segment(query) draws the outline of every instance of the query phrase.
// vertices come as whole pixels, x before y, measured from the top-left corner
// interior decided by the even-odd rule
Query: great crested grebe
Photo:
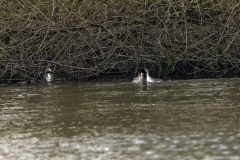
[[[133,83],[139,83],[143,85],[145,85],[147,81],[146,80],[147,76],[146,78],[147,74],[144,68],[140,68],[138,71],[138,76],[133,79],[132,82]]]
[[[149,75],[149,72],[147,68],[142,68],[145,70],[146,74],[146,81],[150,83],[162,82],[165,80],[161,79],[153,78]]]
[[[44,79],[48,82],[52,82],[54,77],[54,71],[49,67],[47,67],[45,72]]]

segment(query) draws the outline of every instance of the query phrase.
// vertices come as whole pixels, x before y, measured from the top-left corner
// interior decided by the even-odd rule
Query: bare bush
[[[52,66],[58,74],[59,78],[69,77],[73,79],[78,79],[108,75],[112,73],[126,75],[136,70],[136,68],[144,66],[152,69],[153,73],[158,76],[191,77],[195,76],[197,77],[238,74],[239,70],[240,47],[239,43],[240,37],[239,31],[240,21],[240,2],[236,0],[215,0],[189,1],[181,0],[177,1],[173,0],[112,0],[108,1],[90,0],[54,0],[50,1],[38,0],[18,0],[14,1],[10,0],[2,0],[0,3],[0,61],[1,79],[13,80],[36,79],[42,79],[46,66]]]

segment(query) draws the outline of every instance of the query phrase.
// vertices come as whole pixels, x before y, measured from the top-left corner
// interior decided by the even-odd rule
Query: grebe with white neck
[[[146,81],[149,83],[154,83],[163,82],[164,80],[163,79],[153,78],[151,77],[147,68],[144,68],[144,69],[146,72]]]
[[[44,79],[48,82],[52,82],[54,77],[54,71],[49,67],[47,67],[45,72]]]
[[[132,82],[133,83],[138,83],[144,85],[146,85],[147,79],[146,81],[147,77],[146,78],[147,74],[147,73],[145,69],[144,68],[140,68],[138,71],[138,76],[133,79]]]

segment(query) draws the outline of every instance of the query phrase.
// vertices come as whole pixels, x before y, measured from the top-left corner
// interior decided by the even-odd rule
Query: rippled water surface
[[[4,85],[0,86],[0,159],[66,159],[70,160],[89,159],[98,159],[102,160],[115,159],[134,159],[138,160],[157,159],[162,160],[185,159],[192,160],[196,159],[213,160],[240,160],[240,79],[214,79],[210,80],[184,80],[167,82],[145,86],[136,85],[126,81],[98,82],[57,83],[32,86]]]

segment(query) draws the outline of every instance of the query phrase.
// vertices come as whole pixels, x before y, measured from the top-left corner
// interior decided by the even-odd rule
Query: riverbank
[[[94,0],[81,2],[56,0],[52,1],[18,1],[14,3],[7,0],[3,0],[1,3],[0,13],[1,17],[0,23],[2,29],[0,33],[0,57],[1,83],[13,81],[22,81],[30,79],[42,80],[46,67],[51,66],[54,70],[58,72],[57,76],[64,79],[68,78],[76,80],[97,78],[98,79],[105,78],[111,75],[122,76],[132,75],[140,67],[145,67],[150,69],[154,77],[176,79],[230,77],[239,75],[240,54],[240,36],[239,31],[240,21],[240,3],[233,0],[217,0],[214,4],[211,0],[197,1],[152,0],[138,1],[117,1],[113,0],[107,2]]]

